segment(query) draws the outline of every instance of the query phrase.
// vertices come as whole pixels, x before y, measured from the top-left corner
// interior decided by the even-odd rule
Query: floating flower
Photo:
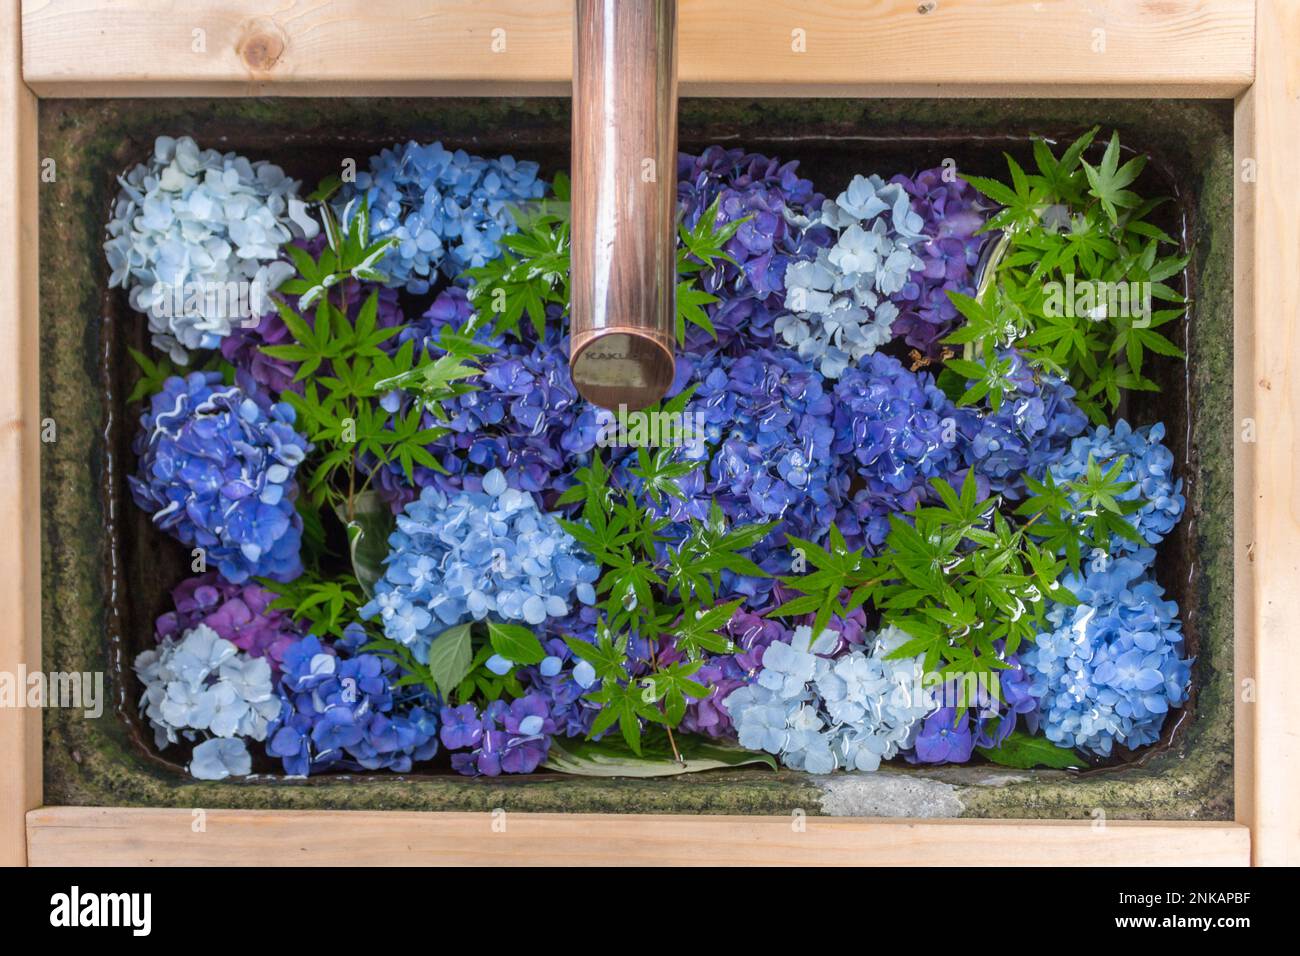
[[[396,663],[389,657],[355,651],[365,638],[355,624],[349,638],[329,647],[310,634],[287,653],[276,699],[278,718],[269,729],[267,754],[282,760],[286,773],[300,777],[325,770],[388,770],[407,773],[415,762],[431,759],[437,753],[437,719],[432,709],[423,706],[423,697],[393,687],[398,675]]]
[[[387,637],[411,648],[418,660],[425,663],[433,638],[451,626],[489,616],[534,625],[569,614],[571,596],[587,604],[595,602],[594,584],[599,570],[553,517],[540,511],[531,494],[508,487],[503,473],[494,469],[483,477],[481,492],[464,491],[451,496],[430,486],[397,517],[397,529],[390,537],[385,574],[376,585],[374,598],[360,610],[364,619],[378,618]]]
[[[872,771],[911,745],[922,719],[933,709],[922,687],[923,656],[890,660],[886,656],[909,638],[895,627],[883,630],[865,647],[854,647],[833,660],[823,655],[835,649],[838,637],[827,629],[814,643],[810,627],[799,627],[788,643],[778,642],[766,648],[757,680],[731,693],[724,701],[742,746],[778,755],[785,766],[813,773],[828,773],[836,769]]]
[[[951,291],[973,296],[975,292],[975,271],[983,247],[990,234],[977,232],[986,221],[986,211],[976,191],[964,180],[939,167],[923,171],[912,178],[897,174],[889,182],[899,185],[908,194],[912,211],[920,220],[924,241],[910,247],[922,265],[910,272],[901,288],[889,296],[900,311],[892,324],[892,333],[929,358],[938,358],[942,350],[940,341],[957,323],[959,316],[947,293]]]
[[[182,739],[194,740],[203,735],[226,738],[241,737],[262,741],[266,737],[269,723],[279,712],[279,701],[275,698],[269,662],[263,658],[253,658],[203,624],[184,632],[178,641],[167,637],[157,647],[139,653],[133,667],[145,688],[139,706],[154,731],[156,745],[161,749]],[[201,770],[208,765],[205,759],[195,754]]]
[[[293,267],[279,258],[282,245],[294,238],[312,238],[320,229],[297,196],[299,183],[285,176],[280,167],[264,161],[252,162],[238,154],[199,149],[193,138],[159,136],[150,161],[136,166],[120,179],[121,190],[108,225],[104,249],[111,271],[109,286],[128,289],[131,308],[148,316],[153,344],[180,365],[188,364],[190,350],[216,348],[235,326],[264,312],[265,296],[293,273]]]
[[[443,726],[443,743],[451,752],[452,767],[459,773],[471,776],[531,773],[544,761],[549,751],[551,738],[559,729],[543,694],[529,693],[508,703],[501,700],[493,700],[480,712],[470,703],[457,708],[443,707],[441,715]]]
[[[886,183],[877,176],[858,176],[834,202],[825,201],[815,222],[832,230],[835,238],[830,248],[818,249],[814,257],[790,262],[785,273],[785,311],[775,322],[775,332],[806,361],[814,363],[827,379],[838,378],[845,369],[887,342],[900,309],[888,298],[903,291],[910,274],[925,266],[912,250],[924,241],[922,217],[912,211],[909,196],[898,183]]]
[[[1156,545],[1173,530],[1185,510],[1186,500],[1182,493],[1182,479],[1173,479],[1174,455],[1162,442],[1165,432],[1163,422],[1134,429],[1121,418],[1112,429],[1102,425],[1073,440],[1067,453],[1051,467],[1051,473],[1058,484],[1085,477],[1090,458],[1106,471],[1121,455],[1126,457],[1116,481],[1134,483],[1130,489],[1118,496],[1123,501],[1144,501],[1141,509],[1125,517],[1148,545]],[[1143,545],[1112,534],[1111,551],[1138,551]]]
[[[1109,757],[1116,742],[1131,750],[1157,741],[1168,712],[1186,701],[1192,661],[1186,656],[1176,602],[1163,600],[1164,592],[1150,571],[1155,551],[1146,549],[1106,561],[1100,569],[1063,578],[1061,583],[1078,597],[1078,606],[1051,604],[1046,616],[1051,630],[1038,635],[1035,647],[1022,653],[1023,665],[1032,682],[1030,692],[1040,700],[1040,714],[1045,736],[1059,745]]]
[[[500,239],[516,230],[510,207],[543,197],[546,186],[537,176],[539,167],[535,162],[517,161],[509,155],[487,160],[461,150],[449,151],[439,142],[424,145],[412,141],[383,151],[370,159],[369,171],[358,172],[355,184],[345,185],[337,206],[341,213],[353,198],[364,195],[370,211],[370,241],[393,237],[398,243],[382,260],[380,268],[389,274],[389,284],[416,294],[427,293],[440,271],[452,279],[468,268],[481,266],[501,255]]]
[[[302,522],[293,505],[298,491],[294,475],[310,446],[294,429],[295,413],[288,404],[263,405],[263,396],[223,384],[219,372],[194,372],[184,378],[172,376],[152,398],[133,447],[140,460],[138,474],[127,477],[135,502],[153,516],[154,524],[188,546],[199,548],[227,581],[238,584],[255,575],[290,582],[302,572],[299,554]]]
[[[209,780],[222,780],[232,776],[245,776],[252,772],[251,756],[243,739],[233,738],[210,738],[196,745],[193,751],[189,771],[196,779]]]

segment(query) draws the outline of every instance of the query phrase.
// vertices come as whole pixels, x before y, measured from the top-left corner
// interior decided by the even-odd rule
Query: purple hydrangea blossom
[[[201,623],[254,658],[265,657],[270,662],[273,676],[277,676],[287,650],[303,637],[288,612],[268,608],[277,595],[259,585],[248,583],[241,585],[228,583],[213,571],[181,581],[171,594],[175,610],[164,613],[156,620],[155,633],[158,642],[178,638]]]
[[[561,637],[543,637],[542,644],[547,656],[538,664],[520,668],[515,672],[521,684],[530,690],[530,695],[540,696],[544,700],[547,713],[553,721],[559,735],[571,737],[588,735],[600,707],[584,697],[596,688],[594,678],[586,676],[586,671],[591,670],[591,665],[576,657]],[[557,624],[552,629],[573,635],[573,629],[563,629]],[[583,671],[577,669],[585,664]]]
[[[475,389],[443,405],[448,420],[435,422],[430,415],[425,425],[446,427],[450,431],[427,448],[445,469],[445,474],[417,465],[413,490],[397,464],[391,465],[376,474],[376,487],[396,511],[409,502],[421,487],[434,486],[447,493],[480,489],[483,475],[496,468],[503,473],[510,487],[540,495],[548,504],[573,483],[573,472],[589,463],[601,430],[612,414],[583,400],[572,381],[568,364],[568,338],[559,334],[560,316],[552,311],[547,336],[538,342],[527,333],[523,341],[493,335],[488,327],[480,327],[475,334],[478,340],[496,350],[482,359],[483,374],[474,380]],[[440,355],[436,343],[443,328],[461,329],[472,313],[462,290],[450,289],[440,294],[420,322],[402,330],[398,342],[413,341],[428,355]]]
[[[267,739],[267,755],[281,760],[288,775],[303,776],[327,770],[389,770],[400,773],[409,772],[415,762],[431,759],[437,751],[437,718],[431,709],[403,700],[392,684],[398,676],[396,663],[387,656],[350,651],[359,641],[342,641],[334,647],[324,646],[316,636],[310,634],[287,652],[278,689],[280,705],[279,717],[270,728]]]
[[[698,387],[686,407],[687,414],[701,414],[709,452],[709,462],[679,482],[687,500],[669,499],[668,513],[675,521],[707,519],[710,502],[715,499],[731,526],[776,521],[780,524],[751,550],[750,558],[770,572],[787,573],[790,567],[785,534],[813,540],[824,538],[845,496],[847,479],[837,471],[831,451],[834,434],[831,422],[833,402],[821,376],[788,350],[758,349],[735,357],[719,356],[692,365]],[[751,596],[761,605],[772,584],[771,579],[726,578],[727,590]]]
[[[183,378],[172,376],[152,398],[133,447],[140,460],[138,474],[127,477],[135,503],[153,516],[154,524],[188,546],[200,548],[225,579],[237,585],[256,575],[289,582],[303,571],[299,556],[302,522],[293,505],[298,491],[294,474],[311,447],[294,429],[295,413],[287,403],[269,404],[257,393],[223,385],[220,373],[194,373]]]
[[[441,708],[442,742],[451,753],[452,767],[459,773],[470,776],[531,773],[546,759],[552,738],[558,728],[543,694],[533,692],[508,703],[502,700],[491,701],[480,712],[473,704]]]
[[[704,212],[718,200],[718,226],[749,217],[724,248],[735,264],[722,263],[702,276],[702,288],[721,300],[706,308],[717,335],[716,343],[703,329],[688,328],[686,350],[696,352],[728,347],[733,341],[748,348],[771,345],[773,317],[779,313],[785,292],[784,275],[791,258],[810,258],[831,242],[831,230],[819,225],[807,226],[808,217],[815,215],[824,201],[811,182],[797,175],[798,162],[781,163],[778,159],[714,145],[697,156],[683,153],[678,158],[678,204],[684,226],[694,230]]]
[[[982,685],[976,688],[974,704],[960,707],[957,683],[951,682],[933,689],[938,708],[926,717],[916,738],[913,753],[908,755],[909,761],[928,764],[963,763],[969,760],[976,747],[995,749],[1013,732],[1022,716],[1031,730],[1036,729],[1038,700],[1031,692],[1030,679],[1018,656],[1014,654],[1005,658],[1009,668],[998,671],[998,693],[995,697]]]
[[[416,294],[426,294],[440,271],[453,279],[467,268],[480,266],[500,255],[502,237],[516,230],[510,207],[543,197],[547,185],[537,177],[539,167],[535,162],[519,161],[508,155],[493,160],[474,156],[462,150],[449,151],[439,142],[424,145],[413,141],[384,150],[370,159],[369,170],[358,172],[355,184],[346,184],[336,204],[343,213],[354,198],[363,195],[369,204],[371,241],[392,237],[399,242],[381,261],[380,268],[389,274],[389,284]]]
[[[924,241],[911,249],[922,265],[910,273],[902,287],[889,298],[900,309],[892,325],[892,333],[929,358],[938,358],[942,350],[940,341],[955,325],[959,316],[947,293],[951,291],[973,296],[975,289],[975,269],[988,234],[975,234],[986,220],[986,210],[977,193],[965,180],[954,176],[947,178],[947,170],[941,167],[922,171],[913,178],[896,174],[890,182],[901,186],[909,196],[912,211],[920,218]]]

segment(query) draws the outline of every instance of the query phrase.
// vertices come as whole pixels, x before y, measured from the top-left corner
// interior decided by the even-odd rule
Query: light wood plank
[[[38,179],[36,99],[21,79],[18,0],[0,0],[0,337],[0,356],[5,357],[0,373],[0,522],[3,544],[0,555],[0,672],[12,675],[41,668],[40,643],[39,438],[37,310],[37,199]],[[0,864],[21,865],[25,860],[25,813],[42,802],[41,714],[38,709],[0,706]]]
[[[1249,830],[1236,824],[1112,822],[1100,828],[1087,821],[894,821],[816,817],[802,818],[689,815],[503,814],[386,812],[207,811],[197,832],[198,810],[69,808],[40,808],[27,816],[32,865],[347,865],[477,864],[643,865],[811,864],[820,865],[1006,865],[1057,864],[1246,865],[1249,857]]]
[[[1260,0],[1256,86],[1239,102],[1238,226],[1242,231],[1236,293],[1254,318],[1241,342],[1246,349],[1243,397],[1255,422],[1257,442],[1246,446],[1246,506],[1254,512],[1249,562],[1254,588],[1246,597],[1249,617],[1237,635],[1252,656],[1247,674],[1255,678],[1257,701],[1237,708],[1246,712],[1240,736],[1237,757],[1250,775],[1243,818],[1252,825],[1255,862],[1262,865],[1300,865],[1300,693],[1300,656],[1296,645],[1300,616],[1300,300],[1300,178],[1296,177],[1295,152],[1300,140],[1300,4],[1290,0]],[[1243,183],[1240,161],[1254,159],[1258,178],[1254,184]],[[1239,154],[1250,143],[1250,153]]]
[[[902,0],[865,4],[860,0],[764,0],[740,5],[733,0],[681,0],[680,71],[683,95],[1146,95],[1233,96],[1248,87],[1253,75],[1254,0]],[[203,4],[161,3],[156,0],[23,0],[26,81],[40,96],[201,95],[356,95],[522,93],[568,95],[571,72],[572,0],[445,0],[423,4],[400,0],[205,0]]]

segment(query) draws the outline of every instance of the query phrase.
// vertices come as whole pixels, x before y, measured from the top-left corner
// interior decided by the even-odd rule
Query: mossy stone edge
[[[1165,152],[1180,168],[1198,171],[1183,187],[1197,197],[1193,257],[1198,302],[1188,336],[1192,409],[1190,448],[1199,474],[1189,497],[1200,569],[1197,605],[1200,683],[1194,716],[1167,749],[1133,765],[1077,776],[1059,771],[1003,772],[990,767],[907,770],[827,778],[749,768],[650,781],[544,777],[490,780],[421,776],[373,776],[205,783],[193,781],[134,743],[114,708],[92,721],[73,711],[49,709],[44,715],[45,803],[52,805],[308,809],[382,809],[775,814],[827,812],[846,815],[1225,820],[1233,818],[1232,525],[1232,148],[1230,103],[1214,101],[1044,100],[684,100],[680,120],[683,141],[727,129],[770,141],[772,131],[813,126],[847,138],[886,133],[975,135],[1100,124]],[[110,557],[98,480],[107,455],[103,435],[109,407],[99,382],[101,303],[107,272],[100,245],[117,172],[147,153],[155,134],[257,126],[285,137],[329,128],[340,144],[363,131],[367,139],[402,139],[430,131],[471,150],[488,129],[493,143],[517,149],[567,133],[569,101],[543,98],[463,100],[270,99],[41,101],[40,155],[55,160],[56,182],[42,184],[40,197],[41,415],[57,422],[57,441],[42,447],[42,523],[43,667],[48,671],[108,671],[110,648],[104,567]],[[134,690],[110,683],[114,706],[133,709]]]

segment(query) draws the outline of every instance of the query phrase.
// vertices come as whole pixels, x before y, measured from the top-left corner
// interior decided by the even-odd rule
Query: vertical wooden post
[[[581,395],[604,407],[638,409],[659,401],[671,383],[674,369],[676,164],[676,0],[577,0],[575,10],[573,118],[571,373]]]
[[[0,1],[0,180],[0,391],[0,524],[5,538],[0,554],[0,671],[14,681],[14,704],[0,709],[0,865],[23,865],[27,859],[25,815],[42,802],[41,710],[26,706],[26,687],[18,682],[22,673],[41,669],[40,638],[39,439],[37,312],[37,248],[39,168],[37,146],[37,99],[24,83],[21,72],[20,7],[18,0]]]
[[[1300,863],[1300,699],[1295,689],[1300,676],[1297,634],[1300,604],[1300,473],[1295,466],[1300,452],[1300,271],[1295,267],[1300,250],[1300,182],[1295,173],[1295,148],[1300,134],[1300,7],[1288,0],[1259,0],[1257,7],[1255,84],[1236,104],[1237,315],[1248,323],[1234,341],[1243,351],[1237,362],[1237,462],[1242,472],[1235,492],[1255,520],[1237,524],[1235,534],[1249,537],[1238,551],[1248,587],[1236,589],[1245,606],[1239,611],[1237,641],[1250,643],[1238,658],[1238,820],[1252,827],[1252,858],[1257,865],[1296,865]],[[1244,417],[1253,419],[1253,441],[1243,442]]]

